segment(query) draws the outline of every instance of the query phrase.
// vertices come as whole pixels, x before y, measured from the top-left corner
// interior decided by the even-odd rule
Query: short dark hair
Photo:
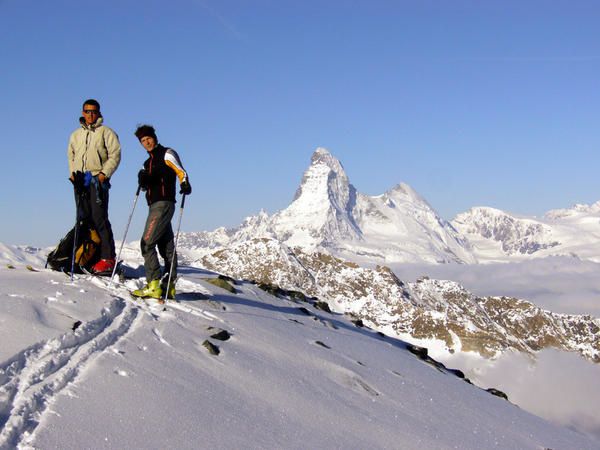
[[[139,125],[134,133],[136,137],[140,140],[144,137],[148,136],[152,137],[156,141],[158,141],[154,127],[152,125],[144,124],[143,125]]]
[[[86,105],[95,106],[97,107],[98,111],[100,111],[100,105],[98,101],[94,99],[89,99],[83,102],[82,110],[83,108],[84,110]]]

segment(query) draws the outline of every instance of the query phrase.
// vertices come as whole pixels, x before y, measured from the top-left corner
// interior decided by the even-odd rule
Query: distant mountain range
[[[291,248],[297,247],[305,251],[319,251],[362,264],[427,263],[474,263],[516,260],[554,255],[569,255],[600,262],[600,201],[592,205],[576,205],[572,208],[550,211],[541,218],[519,217],[494,208],[478,207],[460,214],[450,222],[442,219],[429,203],[408,185],[401,183],[380,196],[368,196],[361,193],[351,184],[340,162],[326,149],[318,148],[313,155],[292,203],[286,208],[270,216],[264,211],[255,216],[248,217],[239,227],[231,229],[219,228],[210,232],[187,233],[180,238],[183,246],[206,254],[250,239],[261,238],[275,239]]]
[[[472,253],[479,262],[519,260],[534,257],[544,257],[554,255],[568,255],[600,262],[600,201],[590,205],[576,205],[569,209],[561,209],[549,211],[541,218],[518,217],[497,209],[478,207],[458,215],[452,222],[453,227],[471,244]]]

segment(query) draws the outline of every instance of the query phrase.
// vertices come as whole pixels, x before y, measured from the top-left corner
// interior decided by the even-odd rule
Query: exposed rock
[[[331,347],[330,347],[321,341],[315,341],[315,345],[316,344],[323,347],[327,349],[331,349]]]
[[[220,277],[216,278],[207,278],[204,280],[214,285],[231,293],[236,294],[237,290],[227,281],[223,278]]]
[[[332,313],[328,303],[323,301],[315,301],[313,304],[314,307],[323,311],[330,313]]]
[[[497,396],[506,400],[509,401],[507,394],[497,389],[493,388],[488,388],[490,389],[486,389],[486,391],[493,395]]]
[[[224,330],[221,330],[216,333],[211,335],[210,337],[221,341],[226,341],[230,339],[231,335],[228,331]]]
[[[212,343],[208,340],[205,340],[202,345],[209,351],[209,353],[216,356],[220,354],[220,352],[219,347]]]

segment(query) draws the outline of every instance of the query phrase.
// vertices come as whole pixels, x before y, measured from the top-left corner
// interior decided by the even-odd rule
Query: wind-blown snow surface
[[[123,285],[108,291],[105,281],[81,276],[72,283],[65,275],[50,271],[30,272],[24,269],[23,260],[41,266],[41,259],[21,248],[1,246],[0,285],[0,448],[420,448],[526,448],[583,449],[600,448],[599,443],[575,432],[551,424],[456,377],[428,366],[407,351],[403,343],[351,325],[343,316],[334,315],[267,294],[251,283],[239,283],[235,295],[206,282],[215,275],[198,269],[183,268],[179,284],[180,302],[162,306],[129,301]],[[207,339],[220,347],[220,355],[211,355],[202,344]],[[209,337],[219,330],[227,330],[232,337],[224,342]],[[130,279],[128,288],[139,282]],[[17,269],[5,268],[11,262]]]

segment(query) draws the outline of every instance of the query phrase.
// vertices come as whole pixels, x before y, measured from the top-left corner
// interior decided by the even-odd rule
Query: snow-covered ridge
[[[548,347],[578,353],[590,361],[600,363],[600,320],[589,316],[558,314],[542,310],[526,300],[507,297],[481,297],[473,295],[457,283],[449,281],[422,279],[414,283],[403,283],[388,268],[380,266],[371,269],[319,252],[305,252],[298,248],[291,249],[276,240],[263,238],[244,242],[204,257],[193,263],[231,276],[300,291],[327,301],[339,312],[352,313],[376,328],[410,340],[438,340],[450,354],[462,351],[476,353],[486,358],[496,358],[510,350],[532,355]]]
[[[210,283],[217,275],[194,267],[182,267],[178,286],[180,302],[168,302],[166,309],[155,304],[131,301],[127,291],[143,281],[134,279],[109,291],[106,281],[84,276],[71,281],[63,274],[39,268],[39,272],[24,271],[20,249],[9,248],[13,255],[6,261],[17,268],[0,267],[0,339],[0,448],[197,448],[199,444],[207,448],[464,448],[597,448],[597,442],[571,430],[551,424],[460,379],[419,351],[402,342],[360,327],[338,314],[332,314],[286,296],[276,297],[247,282],[234,281],[232,293]]]

